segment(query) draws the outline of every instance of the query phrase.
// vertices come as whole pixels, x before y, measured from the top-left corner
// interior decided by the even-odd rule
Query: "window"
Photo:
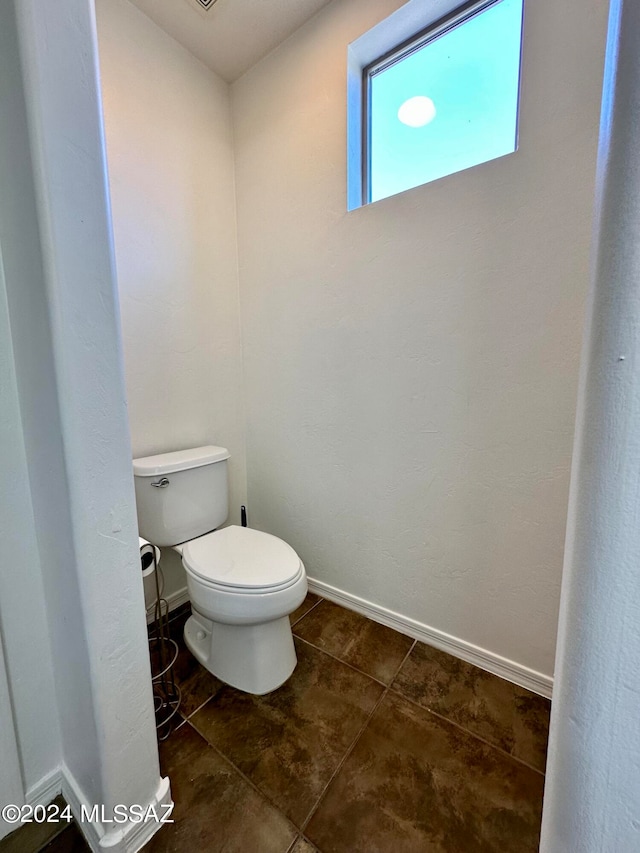
[[[513,152],[517,146],[517,127],[523,0],[486,0],[467,4],[381,55],[361,68],[362,91],[361,95],[360,176],[361,204],[381,199]]]

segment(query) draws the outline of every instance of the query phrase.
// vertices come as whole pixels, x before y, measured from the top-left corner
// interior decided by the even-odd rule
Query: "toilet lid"
[[[230,526],[185,543],[182,556],[185,566],[203,580],[223,586],[249,589],[266,588],[280,586],[294,580],[300,572],[301,563],[297,554],[287,543],[272,535],[250,528]]]

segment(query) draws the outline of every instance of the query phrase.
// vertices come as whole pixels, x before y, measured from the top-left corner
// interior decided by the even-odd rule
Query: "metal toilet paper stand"
[[[170,635],[168,614],[169,610],[168,602],[163,596],[164,580],[156,558],[156,549],[152,548],[144,555],[151,558],[155,583],[156,600],[147,610],[154,610],[154,617],[149,627],[149,643],[151,663],[152,683],[157,732],[159,741],[167,739],[173,730],[181,701],[181,690],[175,679],[174,668],[179,652],[178,644]],[[142,568],[150,568],[150,562]]]

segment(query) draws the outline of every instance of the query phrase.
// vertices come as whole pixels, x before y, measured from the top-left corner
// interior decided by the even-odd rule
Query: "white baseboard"
[[[309,590],[327,599],[331,600],[415,639],[441,650],[545,697],[551,698],[553,686],[553,678],[463,640],[436,629],[318,580],[308,578]]]
[[[137,822],[130,821],[125,823],[106,825],[99,820],[81,820],[83,814],[90,815],[95,804],[89,802],[72,774],[66,766],[62,765],[49,773],[27,791],[25,799],[29,805],[49,805],[60,793],[64,797],[81,831],[93,853],[138,853],[163,825],[155,821]],[[141,805],[144,809],[154,806],[158,815],[165,812],[161,807],[172,803],[169,778],[160,778],[156,794],[150,803]]]
[[[81,820],[82,808],[90,812],[92,805],[84,795],[73,775],[65,765],[61,770],[62,782],[62,794],[76,820],[81,831],[90,848],[95,853],[100,850],[100,839],[104,834],[105,830],[101,823]]]
[[[90,814],[95,804],[89,803],[68,768],[63,767],[61,771],[62,781],[62,794],[68,804],[89,846],[94,853],[138,853],[161,827],[161,823],[154,821],[137,822],[129,821],[125,823],[105,826],[100,820],[80,820],[82,813]],[[163,813],[161,806],[172,804],[169,777],[159,779],[159,785],[151,802],[147,804],[139,804],[144,808],[153,806],[158,813]]]
[[[164,597],[167,602],[169,607],[169,612],[171,612],[183,604],[187,603],[189,601],[189,597],[186,585],[183,589],[176,590],[171,594]],[[147,615],[147,624],[149,624],[153,621],[154,617],[153,613]]]
[[[49,773],[27,791],[25,798],[27,804],[35,806],[38,805],[49,805],[62,791],[62,775],[61,768],[59,766]]]
[[[137,822],[130,821],[120,827],[109,830],[100,838],[99,851],[110,851],[110,853],[138,853],[162,827],[161,823],[155,821]],[[173,805],[171,794],[169,777],[164,777],[159,780],[159,785],[151,802],[146,806],[153,807],[158,814],[164,814],[163,806]]]

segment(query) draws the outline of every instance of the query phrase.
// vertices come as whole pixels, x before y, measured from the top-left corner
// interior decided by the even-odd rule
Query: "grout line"
[[[388,686],[390,690],[395,680],[399,674],[404,665],[407,661],[415,647],[418,641],[414,640],[408,651],[402,660],[393,677],[390,681]]]
[[[294,828],[296,834],[292,846],[297,840],[297,836],[301,833],[301,829],[287,816],[279,805],[267,794],[262,790],[226,755],[201,732],[190,720],[185,721],[205,742],[210,748],[239,774],[242,778],[262,799],[266,801]]]
[[[316,608],[317,608],[320,603],[326,599],[319,598],[319,600],[312,605],[307,611],[298,618],[295,622],[291,623],[291,629],[300,622],[307,616]]]
[[[198,706],[188,715],[184,717],[185,721],[188,721],[197,713],[212,699],[217,695],[217,692],[213,693],[209,696]]]
[[[292,853],[296,846],[299,840],[303,839],[304,840],[311,844],[306,837],[302,833],[299,829],[298,832],[291,844],[287,849],[286,853]],[[315,851],[319,849],[313,845],[312,846]]]
[[[320,647],[315,645],[309,641],[295,634],[296,639],[338,662],[361,675],[366,677],[385,688],[389,686],[380,680],[358,668]]]
[[[342,768],[348,758],[352,752],[376,711],[390,690],[390,686],[393,682],[409,657],[417,642],[415,639],[402,659],[388,685],[383,685],[385,689],[374,706],[348,749],[334,772],[305,820],[302,824],[303,829],[307,827],[310,821],[317,810],[329,787]],[[357,672],[361,672],[354,667],[351,667]],[[381,684],[377,679],[373,679],[377,683]]]
[[[317,851],[317,853],[322,853],[322,852],[318,846],[313,842],[310,839],[304,832],[300,831],[300,835],[299,837],[303,839],[305,841],[312,847],[314,851]]]
[[[470,730],[453,720],[435,711],[420,704],[414,700],[395,690],[388,688],[397,696],[417,708],[432,715],[438,719],[453,726],[460,731],[471,736],[485,745],[495,750],[504,756],[522,765],[544,777],[545,773],[522,759],[508,752],[502,748]]]
[[[172,729],[172,733],[180,728],[187,722],[187,718],[178,712],[180,719],[181,720],[179,724]]]
[[[363,724],[358,731],[353,741],[347,750],[319,796],[316,802],[305,819],[301,824],[301,830],[304,831],[307,827],[320,805],[331,784],[338,774],[351,754],[363,733],[368,726],[371,719],[387,694],[389,690],[387,686],[373,707]]]

